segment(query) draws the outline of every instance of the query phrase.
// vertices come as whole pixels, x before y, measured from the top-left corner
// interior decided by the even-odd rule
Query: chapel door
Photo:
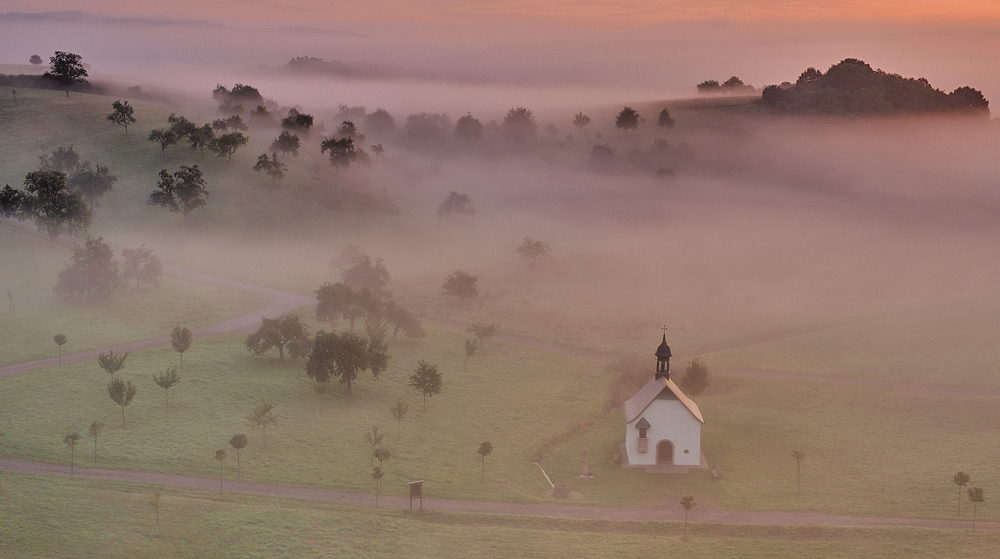
[[[657,448],[657,464],[673,464],[673,458],[674,448],[672,443],[666,439],[658,443]]]

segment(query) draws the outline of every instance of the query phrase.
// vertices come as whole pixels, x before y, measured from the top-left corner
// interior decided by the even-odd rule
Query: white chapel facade
[[[707,467],[702,456],[700,444],[701,430],[704,420],[700,408],[670,379],[669,362],[671,351],[663,335],[663,340],[656,352],[657,366],[653,377],[632,397],[622,404],[626,423],[626,438],[620,453],[622,465],[630,467],[645,467],[647,471],[682,472],[690,468]]]

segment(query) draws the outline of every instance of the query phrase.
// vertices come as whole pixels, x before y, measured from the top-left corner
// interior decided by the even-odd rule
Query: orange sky
[[[311,25],[356,22],[482,23],[531,22],[594,26],[632,26],[693,19],[781,20],[787,21],[834,20],[881,22],[1000,20],[1000,0],[964,0],[951,2],[936,0],[634,0],[309,0],[173,0],[169,2],[139,0],[0,0],[0,11],[49,11],[76,10],[108,14],[206,19],[222,21],[298,23]]]

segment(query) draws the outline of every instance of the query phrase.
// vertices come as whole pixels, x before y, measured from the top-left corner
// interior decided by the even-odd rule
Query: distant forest
[[[925,78],[912,79],[874,69],[862,60],[846,59],[828,69],[825,74],[813,68],[806,69],[794,84],[788,83],[768,86],[762,92],[762,104],[781,112],[859,115],[947,112],[972,114],[989,118],[988,102],[980,91],[969,87],[960,87],[949,93],[933,88]]]

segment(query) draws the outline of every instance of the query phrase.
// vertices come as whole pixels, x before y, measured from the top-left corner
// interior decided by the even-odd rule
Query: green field
[[[403,496],[407,481],[423,478],[432,497],[541,504],[548,485],[535,462],[541,448],[547,474],[583,494],[579,505],[673,506],[679,495],[693,494],[705,508],[956,519],[954,473],[964,469],[987,494],[979,519],[1000,519],[990,503],[999,484],[1000,423],[992,412],[1000,382],[994,371],[1000,349],[994,320],[1000,305],[986,271],[975,277],[965,273],[981,264],[954,255],[920,278],[907,273],[927,263],[916,256],[903,272],[893,252],[920,248],[925,238],[883,240],[879,223],[855,223],[803,203],[802,240],[782,241],[790,229],[767,229],[784,210],[715,209],[716,184],[683,179],[672,189],[565,171],[598,198],[671,206],[671,220],[566,219],[542,202],[530,212],[502,197],[506,180],[530,182],[519,161],[497,161],[484,176],[469,162],[396,155],[369,170],[333,174],[316,150],[304,150],[280,189],[249,169],[273,132],[251,130],[251,142],[231,162],[174,145],[164,159],[146,135],[173,111],[204,121],[212,110],[135,102],[139,122],[127,136],[104,119],[113,98],[31,90],[0,101],[0,182],[17,186],[43,153],[71,143],[84,159],[111,165],[120,180],[97,209],[92,233],[122,246],[151,246],[165,263],[306,295],[340,275],[339,253],[350,244],[386,258],[396,299],[422,316],[454,323],[497,322],[502,333],[556,345],[544,350],[505,339],[491,339],[463,368],[465,332],[429,326],[427,339],[392,341],[390,369],[377,380],[363,372],[350,396],[317,393],[299,361],[251,356],[238,334],[199,338],[185,355],[181,384],[170,391],[170,409],[150,376],[178,362],[171,348],[135,352],[120,375],[140,388],[121,428],[121,410],[107,397],[108,376],[92,361],[41,370],[0,380],[0,455],[68,465],[67,433],[84,433],[76,464],[93,464],[93,440],[84,434],[92,419],[108,423],[98,442],[99,467],[216,477],[220,468],[213,453],[242,431],[251,439],[240,458],[243,480],[371,492],[371,457],[362,435],[374,424],[387,434],[386,493]],[[148,532],[149,487],[1,474],[0,556],[95,555],[113,540],[123,542],[120,555],[299,556],[426,556],[442,546],[468,556],[610,556],[679,545],[677,524],[608,523],[439,514],[416,515],[321,504],[166,490],[174,512],[158,539]],[[64,305],[50,291],[70,253],[15,225],[0,223],[0,289],[15,293],[16,313],[0,305],[1,365],[56,355],[53,334],[67,334],[70,352],[165,336],[175,324],[200,327],[261,307],[264,299],[166,276],[159,289],[124,289],[107,306]],[[697,355],[716,372],[711,389],[697,399],[704,412],[703,451],[724,473],[719,481],[702,471],[663,477],[620,468],[611,461],[625,430],[613,393],[627,398],[650,372],[653,350],[667,319],[676,372]],[[697,525],[685,546],[696,556],[974,556],[996,544],[994,537],[911,529],[787,528]],[[207,208],[192,213],[189,221],[144,203],[160,169],[195,163],[205,168],[211,194]],[[432,218],[441,189],[481,178],[486,183],[475,223],[441,224]],[[527,269],[512,251],[526,232],[551,238],[557,258],[539,269]],[[365,197],[382,189],[401,209],[399,213],[372,214],[332,211],[346,191]],[[445,378],[442,393],[423,405],[406,380],[420,359],[438,365]],[[480,297],[461,306],[441,295],[442,278],[458,268],[480,275]],[[680,106],[674,115],[714,130],[745,116],[742,108],[712,113],[700,106]],[[784,372],[829,379],[911,383],[907,388],[727,375],[726,370]],[[244,418],[258,402],[274,402],[280,423],[263,434],[249,431]],[[870,235],[876,240],[833,263],[801,256]],[[389,408],[399,397],[411,404],[398,440]],[[478,445],[486,439],[495,446],[481,483]],[[584,448],[596,480],[577,481]],[[796,491],[794,449],[804,452],[801,491]],[[310,308],[298,310],[313,331],[332,326],[315,322]],[[223,463],[227,480],[236,477],[236,462]],[[770,247],[739,227],[769,235]],[[616,386],[622,370],[639,371]],[[713,258],[701,257],[703,239]],[[972,517],[966,498],[961,518]]]
[[[142,485],[3,474],[0,496],[0,553],[5,557],[97,556],[106,557],[521,557],[599,557],[662,554],[666,548],[705,558],[798,556],[815,557],[983,557],[993,552],[1000,541],[998,534],[898,528],[867,528],[736,526],[697,523],[693,512],[686,542],[681,540],[682,525],[678,522],[593,521],[433,512],[411,512],[388,508],[373,509],[323,503],[162,488],[159,535],[156,535],[154,511],[149,504],[155,488]]]

